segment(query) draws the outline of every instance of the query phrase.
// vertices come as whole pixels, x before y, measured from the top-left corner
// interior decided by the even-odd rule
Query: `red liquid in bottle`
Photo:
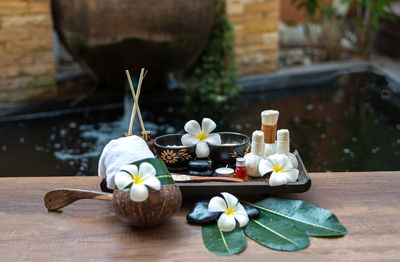
[[[236,177],[245,180],[243,181],[247,181],[247,174],[246,170],[245,159],[243,158],[237,158],[236,160],[236,164],[235,175]]]
[[[235,171],[236,173],[236,177],[238,178],[245,179],[247,175],[246,171],[246,167],[238,166],[237,166]]]

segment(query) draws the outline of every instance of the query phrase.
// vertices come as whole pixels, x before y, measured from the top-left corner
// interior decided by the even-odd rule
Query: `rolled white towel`
[[[110,189],[114,189],[115,186],[114,179],[115,174],[119,172],[122,166],[141,160],[149,158],[155,158],[154,154],[150,150],[145,141],[141,138],[137,136],[128,136],[112,140],[104,147],[103,151],[99,160],[98,171],[98,176],[107,181],[107,187]]]

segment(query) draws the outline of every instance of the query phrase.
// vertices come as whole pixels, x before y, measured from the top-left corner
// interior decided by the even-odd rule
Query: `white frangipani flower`
[[[133,201],[138,202],[142,202],[147,199],[149,194],[148,190],[146,186],[148,186],[156,190],[161,190],[161,184],[159,180],[156,176],[156,170],[152,164],[145,162],[140,164],[139,168],[135,165],[126,165],[122,167],[120,172],[115,175],[115,184],[118,189],[122,190],[130,187],[130,197]]]
[[[297,180],[299,172],[298,169],[294,169],[287,155],[283,154],[274,154],[260,161],[259,167],[259,171],[261,175],[265,175],[267,173],[273,171],[269,179],[269,186],[277,186],[285,184],[289,182],[294,182]]]
[[[224,198],[218,197],[213,197],[210,201],[207,209],[211,212],[223,212],[221,216],[219,217],[218,222],[218,226],[222,231],[227,232],[233,231],[236,227],[236,222],[237,220],[241,228],[242,227],[246,226],[249,220],[247,213],[242,205],[241,205],[236,197],[229,193],[223,192],[225,193],[221,193]]]
[[[203,118],[201,128],[197,121],[193,120],[188,121],[185,125],[184,130],[188,133],[182,136],[181,141],[184,146],[191,146],[196,145],[196,154],[198,158],[208,157],[210,152],[208,147],[207,142],[211,144],[217,144],[217,145],[221,144],[221,139],[219,134],[215,133],[211,133],[216,127],[216,123],[212,120],[208,118]]]

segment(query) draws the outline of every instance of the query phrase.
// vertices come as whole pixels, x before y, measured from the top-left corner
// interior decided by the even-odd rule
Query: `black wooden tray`
[[[235,182],[215,182],[193,183],[176,183],[179,187],[183,195],[183,196],[202,197],[207,197],[214,196],[221,192],[228,192],[237,196],[241,195],[245,195],[249,196],[270,194],[285,193],[300,193],[305,192],[311,188],[311,180],[306,170],[298,152],[295,149],[294,154],[298,161],[299,176],[297,181],[289,183],[285,185],[271,187],[268,182],[269,177],[263,178],[250,178],[248,182],[239,183]]]

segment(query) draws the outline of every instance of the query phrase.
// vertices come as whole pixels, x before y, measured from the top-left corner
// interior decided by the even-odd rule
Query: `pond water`
[[[383,91],[387,84],[384,78],[368,74],[354,74],[339,76],[331,83],[322,83],[317,86],[300,87],[266,91],[255,93],[244,93],[239,100],[215,107],[193,103],[186,107],[177,93],[168,93],[167,95],[146,97],[145,90],[140,101],[146,128],[152,131],[153,137],[168,133],[182,133],[184,124],[191,119],[200,120],[204,117],[210,117],[217,122],[217,131],[231,131],[240,132],[251,136],[252,131],[260,128],[260,112],[266,109],[277,109],[281,112],[278,127],[290,129],[292,149],[298,150],[308,171],[316,172],[343,171],[369,171],[400,170],[400,109],[389,102]],[[131,107],[131,98],[127,95],[124,103],[114,106],[76,109],[72,112],[66,111],[42,114],[32,119],[20,120],[24,118],[2,119],[0,125],[0,162],[2,169],[1,176],[72,176],[97,175],[97,163],[103,147],[110,140],[118,137],[127,131]],[[139,123],[136,118],[135,131],[139,133]]]

